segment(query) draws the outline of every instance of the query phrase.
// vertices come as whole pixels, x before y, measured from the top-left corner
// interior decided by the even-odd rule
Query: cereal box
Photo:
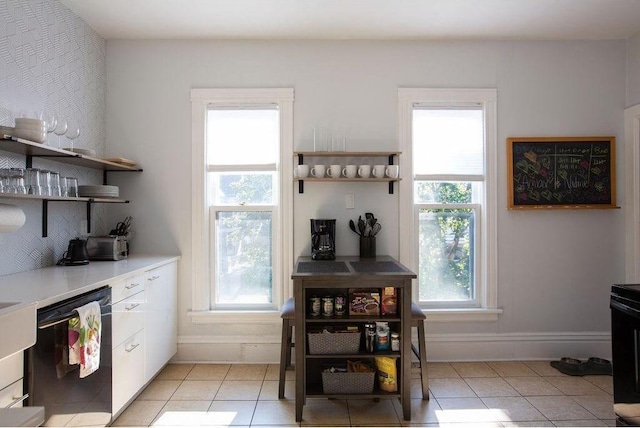
[[[384,287],[382,291],[381,312],[382,315],[397,315],[397,302],[396,287]]]
[[[363,290],[350,290],[349,297],[349,315],[378,316],[380,315],[380,295],[379,291]]]

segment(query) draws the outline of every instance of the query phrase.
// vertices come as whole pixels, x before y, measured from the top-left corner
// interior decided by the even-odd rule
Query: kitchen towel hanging
[[[101,310],[98,302],[91,302],[76,309],[79,317],[70,319],[68,331],[69,337],[69,364],[80,364],[80,379],[88,376],[99,368],[100,360],[101,324]]]

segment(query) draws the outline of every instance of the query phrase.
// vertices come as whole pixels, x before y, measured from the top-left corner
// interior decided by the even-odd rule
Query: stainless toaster
[[[126,259],[128,254],[127,244],[127,240],[125,236],[113,235],[106,235],[104,236],[92,236],[87,238],[87,251],[90,260],[110,260],[114,261]]]

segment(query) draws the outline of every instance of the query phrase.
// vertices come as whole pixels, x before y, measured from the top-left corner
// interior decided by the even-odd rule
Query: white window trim
[[[205,134],[207,109],[212,104],[277,104],[280,114],[280,135],[281,143],[279,159],[280,169],[280,209],[279,224],[280,236],[275,240],[274,251],[278,252],[280,261],[279,272],[274,274],[273,299],[279,308],[292,292],[292,281],[284,275],[293,269],[292,253],[293,241],[291,226],[293,222],[293,186],[289,186],[289,178],[293,176],[293,110],[294,90],[290,88],[239,88],[200,88],[191,90],[192,118],[192,297],[190,316],[193,323],[200,324],[212,323],[265,322],[273,322],[276,311],[213,311],[210,307],[211,295],[208,266],[210,258],[209,253],[209,210],[206,197],[206,155]]]
[[[398,95],[399,144],[402,155],[400,159],[400,169],[408,179],[400,181],[400,229],[400,262],[412,269],[417,271],[417,261],[415,255],[415,232],[413,189],[412,128],[412,113],[415,105],[428,104],[481,103],[485,111],[486,139],[485,201],[486,211],[481,213],[482,231],[480,239],[484,245],[479,263],[483,270],[477,289],[479,307],[470,308],[436,309],[424,309],[428,320],[447,322],[495,321],[502,310],[497,307],[497,149],[497,89],[489,89],[403,88],[399,88]],[[417,278],[413,288],[417,297]]]

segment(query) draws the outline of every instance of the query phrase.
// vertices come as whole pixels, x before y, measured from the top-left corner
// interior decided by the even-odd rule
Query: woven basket
[[[371,394],[374,388],[375,372],[365,373],[337,373],[323,372],[322,375],[323,393],[328,394]]]
[[[360,342],[361,332],[354,332],[352,333],[308,333],[309,353],[312,354],[351,354],[358,353],[360,346]]]

